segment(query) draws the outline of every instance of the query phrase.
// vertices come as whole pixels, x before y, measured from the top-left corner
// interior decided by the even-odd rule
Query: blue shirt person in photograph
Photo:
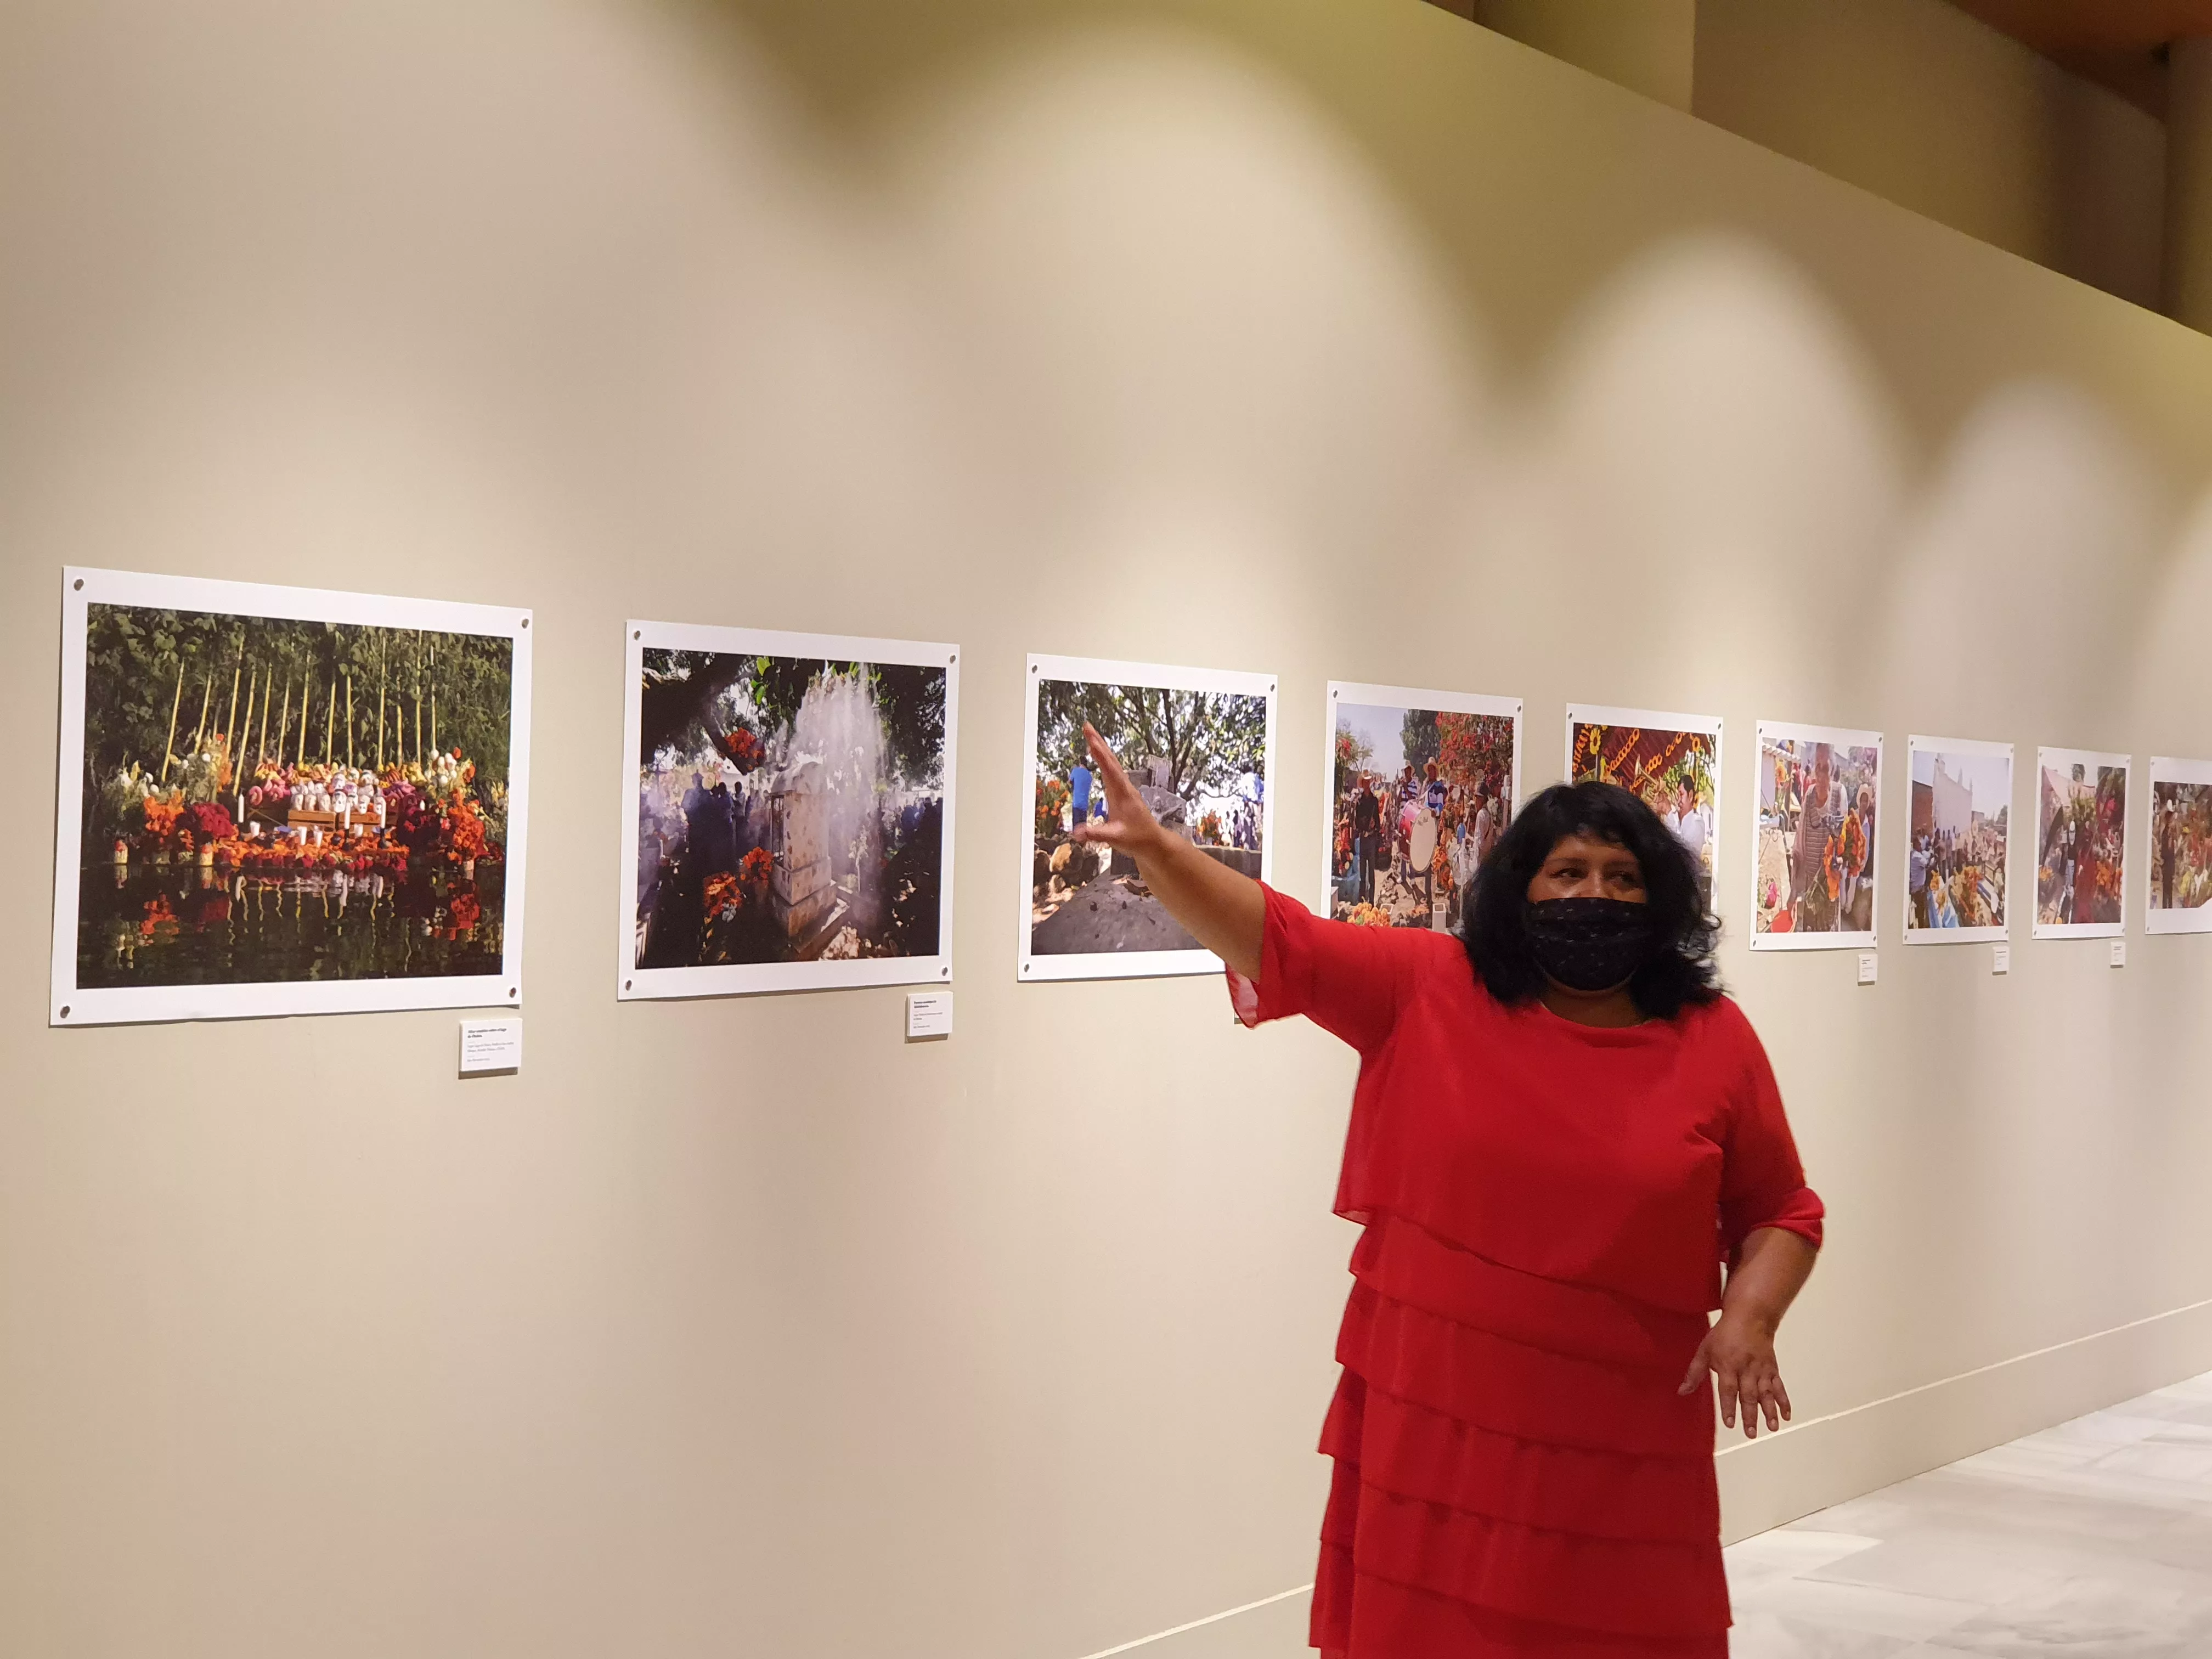
[[[1072,803],[1072,826],[1080,826],[1090,817],[1093,774],[1079,757],[1069,774]]]

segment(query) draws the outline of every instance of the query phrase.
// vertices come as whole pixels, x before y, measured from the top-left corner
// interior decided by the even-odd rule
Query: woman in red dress
[[[1311,1642],[1332,1659],[1723,1659],[1729,1622],[1713,1462],[1715,1417],[1753,1436],[1790,1415],[1772,1350],[1777,1325],[1812,1268],[1822,1229],[1763,1049],[1743,1015],[1714,985],[1714,938],[1689,856],[1644,803],[1612,785],[1559,786],[1537,794],[1480,867],[1465,937],[1324,921],[1160,828],[1094,731],[1111,815],[1084,833],[1128,853],[1165,907],[1224,963],[1246,1024],[1303,1012],[1362,1056],[1336,1208],[1363,1228],[1337,1353],[1343,1370],[1322,1437],[1335,1469],[1313,1604]]]

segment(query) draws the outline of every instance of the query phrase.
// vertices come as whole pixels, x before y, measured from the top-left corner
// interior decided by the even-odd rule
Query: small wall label
[[[518,1072],[521,1058],[523,1026],[520,1019],[461,1020],[459,1073],[464,1076]]]
[[[948,990],[909,994],[906,999],[906,1036],[910,1040],[950,1037],[953,1026],[953,994]]]
[[[1996,975],[2008,975],[2010,964],[2010,945],[2005,942],[1992,945],[1991,972]]]

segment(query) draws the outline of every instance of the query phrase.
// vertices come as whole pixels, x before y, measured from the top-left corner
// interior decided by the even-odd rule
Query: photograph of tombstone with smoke
[[[1220,963],[1169,915],[1127,856],[1072,839],[1078,823],[1106,817],[1109,804],[1085,751],[1084,725],[1091,724],[1113,750],[1159,821],[1218,860],[1258,879],[1270,870],[1276,684],[1272,676],[1034,655],[1028,665],[1018,975],[1030,980],[1139,976],[1218,971]]]
[[[627,624],[628,671],[617,986],[623,998],[693,996],[950,981],[957,650],[954,646],[636,622]]]

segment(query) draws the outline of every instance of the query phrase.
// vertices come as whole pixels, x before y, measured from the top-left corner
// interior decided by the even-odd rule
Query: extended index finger
[[[1130,787],[1127,776],[1118,758],[1092,724],[1086,720],[1083,728],[1090,754],[1101,770],[1106,774],[1109,786],[1117,785],[1125,788]]]

